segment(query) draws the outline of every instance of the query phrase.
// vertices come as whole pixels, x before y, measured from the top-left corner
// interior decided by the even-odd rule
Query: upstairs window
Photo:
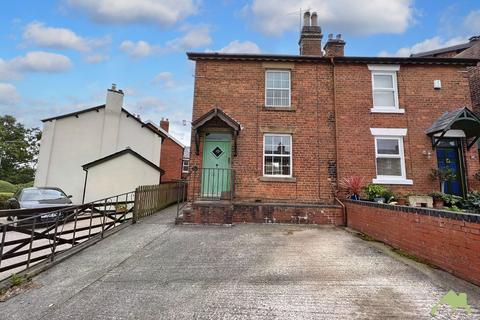
[[[398,96],[397,73],[399,66],[379,65],[369,65],[369,69],[371,70],[372,74],[373,107],[370,111],[374,112],[397,113],[404,113],[403,109],[399,108]]]
[[[184,173],[188,173],[189,169],[189,159],[183,159],[182,164],[182,172]]]
[[[268,107],[290,107],[291,103],[291,75],[290,71],[286,70],[267,70],[265,80],[265,105]]]

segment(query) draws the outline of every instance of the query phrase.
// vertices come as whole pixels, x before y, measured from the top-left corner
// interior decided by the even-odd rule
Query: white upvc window
[[[263,176],[270,177],[292,177],[292,136],[288,134],[264,134],[263,155]]]
[[[404,113],[404,109],[400,109],[399,104],[398,94],[397,73],[400,67],[397,65],[368,65],[370,71],[371,69],[372,77],[373,107],[370,112],[389,113]]]
[[[267,70],[265,74],[265,106],[270,107],[291,107],[291,74],[290,70]]]
[[[384,184],[402,184],[409,185],[413,184],[413,181],[406,178],[406,174],[404,152],[403,137],[406,136],[407,129],[394,129],[372,128],[371,131],[374,136],[375,142],[375,157],[377,178],[373,179],[373,183]]]
[[[188,173],[189,169],[189,159],[183,159],[182,162],[182,172],[184,173]]]

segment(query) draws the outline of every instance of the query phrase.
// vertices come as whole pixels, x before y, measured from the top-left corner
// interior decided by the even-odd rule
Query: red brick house
[[[464,58],[480,59],[480,35],[470,37],[469,42],[457,45],[426,52],[416,53],[418,54],[412,54],[412,57],[441,57]],[[468,68],[470,83],[473,110],[478,114],[480,114],[480,66]]]
[[[467,68],[476,65],[477,60],[444,58],[392,58],[343,56],[345,43],[340,36],[329,36],[323,52],[321,48],[322,34],[315,14],[306,13],[299,43],[300,55],[188,53],[188,58],[196,62],[190,167],[193,171],[189,178],[189,200],[193,203],[183,214],[184,221],[197,223],[280,222],[303,221],[309,223],[342,224],[344,220],[341,204],[335,196],[337,180],[354,175],[363,176],[370,182],[386,185],[396,192],[415,191],[425,193],[439,189],[439,184],[431,181],[428,175],[431,170],[454,160],[460,175],[451,192],[462,193],[480,186],[474,175],[480,168],[475,141],[480,133],[480,120],[470,111],[471,101]]]
[[[169,119],[162,119],[160,122],[160,131],[165,134],[166,138],[162,145],[162,151],[160,157],[160,164],[166,173],[161,177],[161,182],[166,182],[178,180],[182,179],[183,169],[183,156],[185,147],[182,143],[172,136],[169,132]]]

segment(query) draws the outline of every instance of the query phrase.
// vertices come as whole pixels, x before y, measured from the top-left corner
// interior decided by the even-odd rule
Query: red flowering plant
[[[360,198],[360,194],[362,190],[365,185],[363,177],[355,176],[351,176],[341,179],[339,182],[339,188],[343,191],[347,193],[347,198],[349,198],[355,200],[359,200]]]

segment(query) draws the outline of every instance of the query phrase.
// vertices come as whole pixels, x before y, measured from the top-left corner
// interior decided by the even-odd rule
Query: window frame
[[[407,185],[413,185],[413,180],[407,179],[406,170],[405,154],[404,145],[404,138],[407,134],[407,129],[391,128],[370,128],[371,133],[374,137],[375,157],[375,170],[376,178],[372,179],[372,183],[377,184],[384,184]],[[378,175],[378,169],[377,160],[379,157],[377,139],[393,140],[397,140],[399,144],[399,155],[395,155],[381,154],[379,158],[391,158],[400,159],[401,172],[401,176],[385,175]]]
[[[292,178],[293,176],[293,138],[292,134],[274,133],[265,133],[263,136],[262,161],[262,171],[263,177],[274,178]],[[265,151],[265,140],[267,136],[271,136],[273,137],[277,136],[284,137],[289,137],[290,139],[290,153],[288,156],[286,155],[282,155],[266,154]],[[289,157],[290,159],[290,173],[289,175],[277,174],[266,174],[265,171],[265,157],[267,156],[273,157],[276,156],[284,158],[282,157]]]
[[[372,101],[371,113],[403,113],[406,111],[400,108],[399,103],[398,73],[400,69],[400,65],[368,65],[368,67],[371,72]],[[375,92],[394,92],[394,106],[379,106],[375,105]],[[390,76],[392,79],[392,88],[375,88],[375,75],[386,76]]]
[[[264,99],[265,107],[270,108],[291,108],[291,91],[292,75],[291,70],[287,69],[269,69],[265,70],[265,75],[264,88],[265,86],[264,95]],[[269,89],[272,90],[286,90],[288,89],[280,88],[268,88],[267,85],[267,78],[268,73],[282,73],[284,72],[288,73],[289,77],[288,96],[288,105],[269,105],[267,102],[267,92]]]
[[[391,180],[400,179],[405,180],[406,178],[405,162],[404,155],[403,137],[389,136],[375,136],[375,160],[377,179],[382,180]],[[380,159],[400,159],[400,168],[401,174],[400,176],[394,175],[380,175],[378,171],[378,167],[377,160]],[[397,141],[398,145],[399,153],[397,154],[379,154],[378,149],[378,140],[388,140]]]
[[[189,161],[191,160],[187,159],[182,159],[182,173],[187,173],[189,172],[188,168],[189,170]],[[188,169],[186,171],[185,169],[185,162],[187,162],[186,168]]]

